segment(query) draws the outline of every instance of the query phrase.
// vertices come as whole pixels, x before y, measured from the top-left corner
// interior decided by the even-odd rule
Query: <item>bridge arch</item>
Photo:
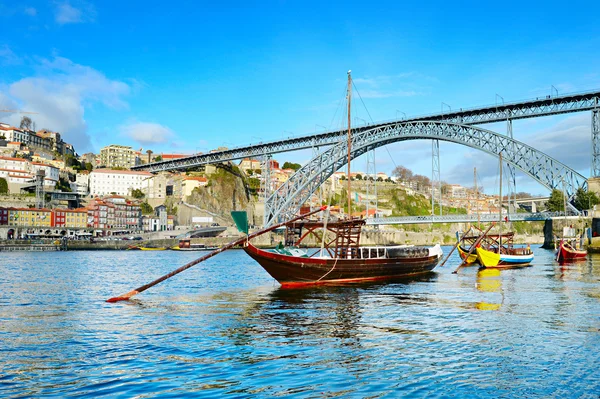
[[[433,121],[418,121],[414,122],[395,123],[377,127],[354,135],[351,144],[351,160],[373,149],[399,141],[425,139],[440,140],[463,145],[480,150],[497,157],[502,153],[503,160],[514,166],[550,190],[563,187],[570,198],[579,187],[586,187],[587,179],[561,162],[526,144],[495,132],[473,126]],[[270,225],[279,220],[286,220],[296,213],[325,180],[347,163],[347,143],[343,141],[332,146],[312,159],[295,173],[268,198],[265,204],[266,224]]]

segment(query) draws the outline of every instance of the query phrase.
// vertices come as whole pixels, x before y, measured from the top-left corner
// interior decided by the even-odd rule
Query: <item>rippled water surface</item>
[[[108,304],[105,300],[144,284],[202,255],[194,252],[98,252],[0,253],[0,397],[213,397],[227,395],[234,397],[399,397],[597,397],[600,390],[600,255],[582,263],[563,266],[553,263],[552,252],[537,248],[533,268],[499,271],[464,268],[457,274],[451,273],[459,261],[455,254],[445,266],[427,277],[393,283],[283,290],[252,260],[239,250],[226,252],[144,292],[128,302]]]

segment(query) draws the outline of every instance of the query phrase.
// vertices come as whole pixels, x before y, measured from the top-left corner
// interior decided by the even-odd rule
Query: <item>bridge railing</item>
[[[382,225],[405,224],[450,223],[472,223],[480,221],[485,223],[494,222],[499,220],[499,214],[484,214],[478,215],[455,214],[439,216],[441,215],[388,217],[376,218],[371,218],[367,219],[367,225]],[[540,213],[520,213],[503,215],[504,220],[513,221],[543,221],[549,219],[564,217],[564,212],[542,212]],[[567,215],[571,217],[576,215]]]

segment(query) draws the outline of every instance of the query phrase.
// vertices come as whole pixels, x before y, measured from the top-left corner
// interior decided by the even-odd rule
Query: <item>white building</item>
[[[76,181],[69,184],[73,192],[76,192],[86,197],[89,193],[89,184],[90,176],[88,172],[81,172],[76,174]]]
[[[30,186],[34,184],[35,173],[39,170],[43,170],[45,174],[44,186],[50,190],[54,189],[59,179],[59,169],[53,166],[42,163],[34,162],[30,162],[21,158],[17,158],[0,156],[0,177],[7,181],[10,193],[18,193],[22,187]]]
[[[153,176],[150,172],[122,170],[100,169],[96,169],[90,173],[89,184],[90,195],[108,195],[114,193],[118,195],[129,196],[134,189],[142,189],[144,185],[145,180]]]
[[[32,175],[35,175],[38,170],[43,170],[45,173],[45,185],[49,185],[54,186],[58,183],[59,179],[59,174],[60,170],[57,167],[43,163],[37,162],[31,162],[30,170]]]

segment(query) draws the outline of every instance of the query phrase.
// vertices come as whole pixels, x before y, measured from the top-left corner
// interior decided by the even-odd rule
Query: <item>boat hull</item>
[[[478,263],[477,254],[472,252],[469,256],[468,253],[469,251],[464,248],[460,245],[457,248],[460,257],[466,265],[470,265],[473,264]]]
[[[331,284],[395,279],[410,276],[423,274],[431,272],[438,263],[442,255],[441,250],[437,253],[422,257],[388,258],[362,259],[352,259],[312,258],[283,255],[259,249],[249,243],[244,248],[247,254],[255,260],[276,280],[284,287],[288,287],[321,284]]]
[[[480,248],[476,248],[477,258],[482,267],[491,268],[508,268],[525,267],[530,265],[534,258],[533,253],[520,255],[511,254],[500,254]]]
[[[587,259],[587,251],[576,250],[568,247],[568,246],[561,242],[561,243],[558,249],[557,258],[557,262],[565,262],[583,260]]]

